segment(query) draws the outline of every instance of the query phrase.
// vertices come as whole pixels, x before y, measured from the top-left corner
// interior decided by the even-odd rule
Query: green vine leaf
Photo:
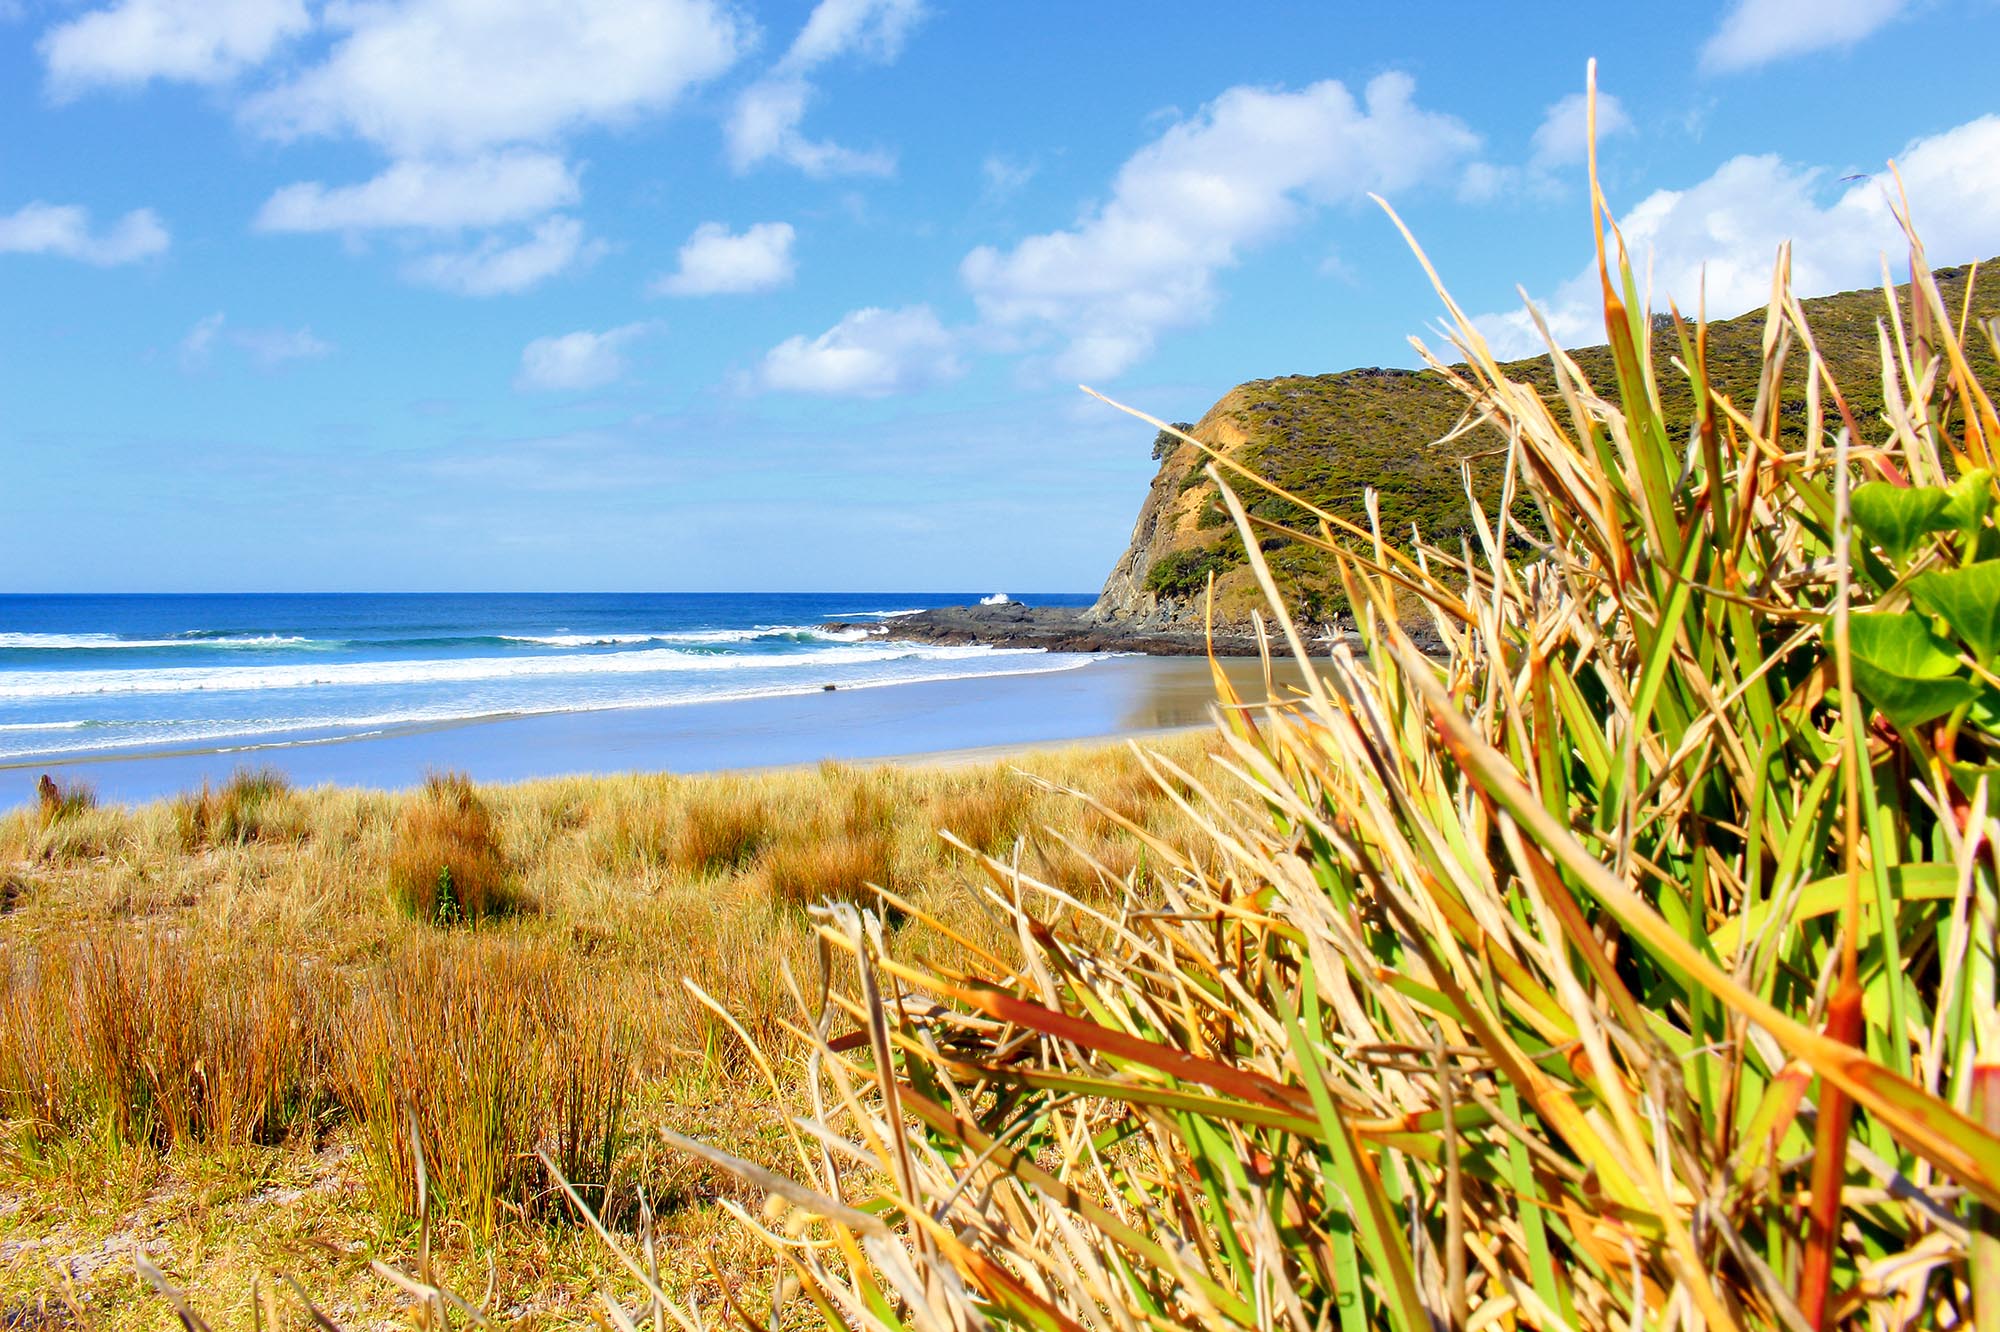
[[[1921,614],[1880,612],[1852,616],[1848,624],[1855,683],[1860,692],[1896,726],[1913,726],[1937,718],[1977,696],[1977,687],[1957,674],[1960,664],[1950,642],[1937,635]]]
[[[1983,666],[2000,657],[2000,562],[1985,562],[1968,567],[1926,573],[1910,581],[1909,590],[1915,603],[1925,611],[1940,618],[1958,638],[1964,642]]]
[[[1993,505],[1993,472],[1982,468],[1968,472],[1949,488],[1947,502],[1939,517],[1952,528],[1968,537],[1976,536]]]
[[[1900,487],[1881,481],[1865,484],[1854,491],[1850,501],[1853,520],[1870,542],[1880,548],[1892,564],[1901,565],[1926,536],[1947,526],[1942,518],[1951,497],[1944,491],[1934,488]]]

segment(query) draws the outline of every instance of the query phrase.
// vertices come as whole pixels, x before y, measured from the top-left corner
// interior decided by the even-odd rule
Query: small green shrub
[[[1147,572],[1145,586],[1160,597],[1182,598],[1199,594],[1205,587],[1210,573],[1220,573],[1228,567],[1220,553],[1212,548],[1185,548],[1170,552],[1154,562]]]

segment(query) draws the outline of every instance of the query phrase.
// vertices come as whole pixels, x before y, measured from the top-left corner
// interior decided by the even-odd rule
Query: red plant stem
[[[1800,1283],[1800,1306],[1806,1322],[1816,1330],[1828,1327],[1833,1263],[1842,1212],[1842,1184],[1853,1105],[1846,1093],[1822,1081],[1816,1129],[1809,1216],[1810,1225]],[[1861,988],[1852,970],[1844,967],[1844,975],[1829,1000],[1826,1036],[1850,1045],[1858,1045],[1863,1019]]]

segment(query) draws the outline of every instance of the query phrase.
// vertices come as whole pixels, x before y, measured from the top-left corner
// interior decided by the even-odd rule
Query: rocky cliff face
[[[1202,512],[1215,493],[1202,470],[1208,459],[1186,442],[1175,441],[1161,454],[1160,465],[1141,508],[1128,547],[1114,566],[1098,598],[1084,617],[1087,621],[1148,630],[1193,631],[1203,627],[1203,596],[1199,593],[1161,595],[1148,586],[1148,575],[1158,560],[1176,551],[1201,547],[1215,533],[1199,528]],[[1227,393],[1187,432],[1234,458],[1251,442],[1240,419],[1247,384]]]

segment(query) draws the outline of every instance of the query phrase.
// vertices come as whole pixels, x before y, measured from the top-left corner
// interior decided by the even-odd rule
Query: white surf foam
[[[130,639],[107,633],[62,634],[58,633],[0,632],[0,650],[108,650],[183,647],[235,648],[242,647],[274,647],[303,644],[312,640],[296,635],[254,635],[206,637],[188,636],[148,639]]]
[[[711,654],[666,647],[605,654],[540,657],[492,657],[362,662],[298,662],[268,665],[132,668],[66,671],[21,671],[0,675],[0,699],[24,700],[111,695],[151,695],[199,692],[252,692],[299,689],[487,682],[539,677],[620,675],[834,667],[900,659],[941,660],[1042,651],[1038,649],[999,649],[980,646],[951,647],[854,643],[787,655]]]
[[[631,690],[586,700],[532,700],[504,708],[466,703],[459,706],[396,709],[340,715],[191,720],[150,719],[119,724],[82,742],[28,742],[16,748],[0,741],[0,764],[23,764],[78,755],[148,749],[211,751],[310,744],[375,734],[391,729],[470,722],[487,719],[655,708],[817,694],[824,688],[820,681],[791,681],[732,689],[722,677],[703,687],[690,682],[679,688]],[[917,657],[914,653],[879,657],[882,669],[840,677],[838,688],[844,692],[901,685],[1055,673],[1075,669],[1102,658],[1090,655],[978,649],[988,660],[969,655]],[[48,723],[48,728],[93,725],[89,722]],[[20,729],[36,729],[44,724],[26,723]]]
[[[785,638],[813,641],[855,641],[851,636],[821,632],[815,625],[764,625],[747,628],[626,633],[584,634],[563,633],[542,635],[514,634],[497,635],[506,641],[561,648],[575,648],[599,646],[625,646],[641,644],[718,645]]]

